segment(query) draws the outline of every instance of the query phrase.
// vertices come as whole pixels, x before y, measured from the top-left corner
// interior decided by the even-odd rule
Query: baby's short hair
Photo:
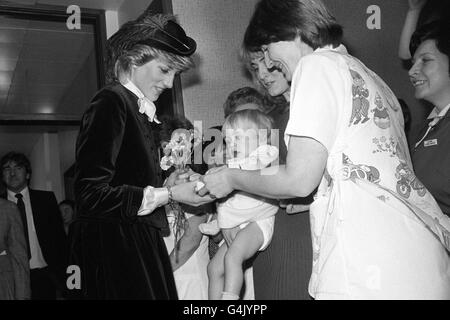
[[[230,114],[226,119],[223,125],[222,132],[225,137],[227,130],[234,130],[241,129],[245,131],[251,129],[258,130],[266,130],[267,134],[267,139],[270,139],[271,130],[273,129],[273,122],[271,118],[260,110],[250,109],[245,109]]]

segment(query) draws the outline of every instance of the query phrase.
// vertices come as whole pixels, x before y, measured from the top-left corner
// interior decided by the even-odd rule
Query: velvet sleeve
[[[116,170],[116,161],[123,142],[127,116],[127,108],[125,103],[118,94],[103,89],[93,100],[83,117],[79,135],[77,140],[75,190],[79,213],[86,216],[94,216],[98,218],[118,218],[124,220],[136,219],[137,211],[141,204],[143,196],[143,188],[127,185],[120,185],[116,186],[110,185]]]

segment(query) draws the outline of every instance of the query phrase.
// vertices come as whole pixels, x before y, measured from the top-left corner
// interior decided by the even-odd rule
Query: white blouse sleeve
[[[338,61],[328,56],[314,53],[301,59],[294,75],[292,82],[292,96],[290,110],[290,118],[285,133],[285,142],[288,147],[289,136],[299,136],[311,138],[319,142],[329,151],[333,145],[337,132],[339,118],[343,110],[345,99],[345,77]]]

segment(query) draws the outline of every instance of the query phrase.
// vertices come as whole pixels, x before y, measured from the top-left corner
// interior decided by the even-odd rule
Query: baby
[[[239,227],[240,229],[229,248],[224,242],[208,265],[209,287],[208,291],[210,300],[224,300],[239,299],[239,294],[243,285],[243,263],[252,257],[256,252],[266,249],[272,239],[275,215],[278,210],[278,206],[266,199],[243,192],[236,192],[224,202],[220,203],[217,208],[218,219],[211,222],[200,224],[199,229],[205,234],[214,235],[225,229]],[[226,119],[222,129],[226,142],[227,164],[230,168],[238,168],[242,170],[257,170],[266,167],[278,157],[278,148],[268,144],[272,127],[271,119],[259,110],[242,110],[231,114]]]

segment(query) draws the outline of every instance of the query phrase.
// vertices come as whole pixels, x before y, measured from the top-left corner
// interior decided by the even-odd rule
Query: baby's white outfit
[[[244,192],[238,191],[223,203],[218,204],[217,210],[218,214],[218,219],[208,223],[202,224],[198,227],[203,234],[215,235],[222,229],[234,228],[238,226],[242,229],[251,222],[256,222],[263,234],[264,240],[262,245],[258,251],[266,249],[272,239],[274,226],[275,215],[278,210],[278,203],[267,199]],[[244,170],[259,170],[265,168],[278,157],[278,150],[275,146],[261,145],[246,158],[237,159],[239,158],[230,159],[227,163],[228,167],[233,168],[238,168]]]

